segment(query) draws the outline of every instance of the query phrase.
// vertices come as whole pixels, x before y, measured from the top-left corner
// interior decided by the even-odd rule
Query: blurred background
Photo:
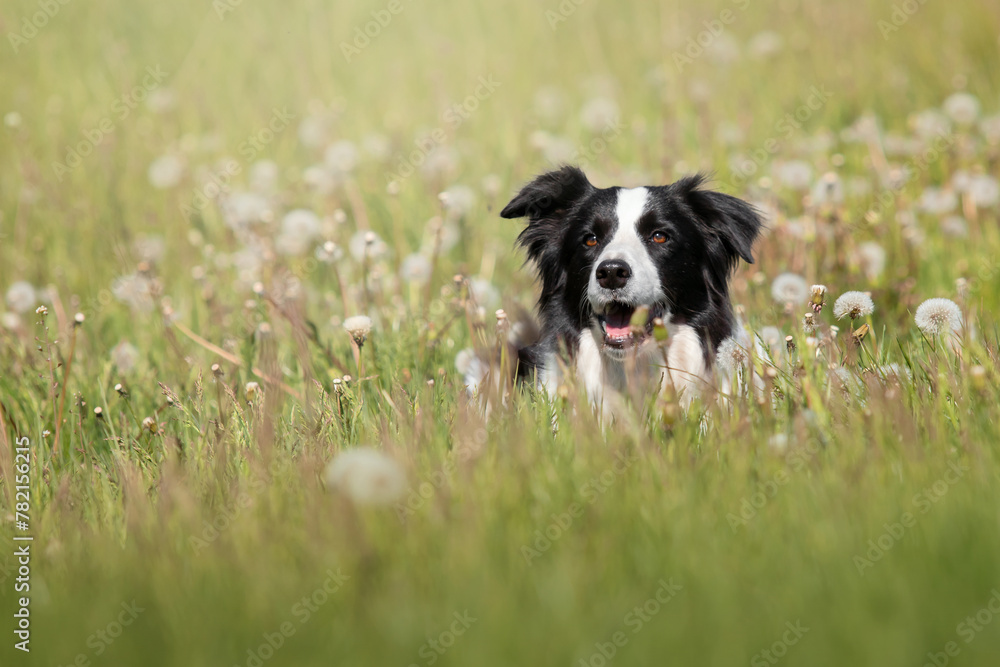
[[[0,390],[4,437],[32,437],[36,649],[26,662],[3,640],[2,664],[238,664],[260,667],[264,633],[319,617],[268,664],[339,664],[604,664],[600,648],[673,574],[685,589],[617,659],[623,664],[772,662],[762,656],[798,618],[813,629],[786,664],[919,664],[955,637],[955,623],[984,606],[997,579],[996,317],[1000,302],[1000,3],[975,0],[519,1],[321,0],[1,0],[0,10]],[[754,266],[741,266],[733,280],[733,300],[780,367],[781,402],[716,413],[708,431],[660,402],[621,429],[602,432],[584,404],[519,396],[487,425],[467,402],[465,384],[482,376],[481,356],[507,332],[493,317],[499,307],[520,321],[535,301],[534,277],[512,245],[524,222],[499,219],[498,211],[529,177],[563,163],[580,164],[596,186],[664,184],[697,170],[711,174],[713,187],[755,203],[768,220]],[[409,514],[363,509],[329,493],[322,472],[331,458],[370,445],[391,458],[389,480],[434,486]],[[820,336],[802,320],[812,283],[868,292],[877,306],[862,358],[826,323]],[[973,468],[874,571],[858,574],[855,559],[958,459]],[[566,537],[525,564],[524,550],[627,450],[643,461],[602,492]],[[939,345],[913,320],[916,306],[930,297],[955,298],[967,352]],[[746,529],[726,520],[785,465],[787,453],[804,455],[803,467]],[[0,513],[0,604],[13,608],[9,482]],[[341,567],[351,577],[320,611],[292,611]],[[430,647],[468,609],[480,619],[444,658]],[[145,611],[114,646],[99,637],[133,599]],[[1000,646],[996,621],[961,657],[990,665]],[[811,354],[786,353],[786,335]],[[0,471],[9,480],[11,461],[3,447]]]

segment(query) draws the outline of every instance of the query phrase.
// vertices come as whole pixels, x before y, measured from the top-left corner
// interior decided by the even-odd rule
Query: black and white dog
[[[667,186],[604,189],[593,186],[579,168],[567,166],[532,180],[500,213],[503,218],[528,217],[528,225],[517,238],[542,279],[539,306],[542,335],[536,344],[519,350],[519,378],[533,378],[551,393],[560,383],[559,348],[563,343],[571,356],[568,366],[575,372],[593,402],[601,406],[609,389],[623,391],[629,380],[629,369],[641,367],[627,360],[649,358],[646,367],[660,365],[660,382],[670,381],[683,400],[691,398],[711,377],[715,351],[723,340],[733,335],[737,325],[729,299],[729,277],[740,259],[752,264],[752,248],[762,222],[754,207],[732,196],[701,189],[704,177],[694,175]],[[670,334],[665,367],[651,336],[653,318],[661,317]],[[644,306],[650,310],[645,330],[630,325],[636,310]]]

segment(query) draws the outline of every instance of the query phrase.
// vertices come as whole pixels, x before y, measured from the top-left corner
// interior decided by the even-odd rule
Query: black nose
[[[628,264],[621,260],[613,259],[615,260],[605,260],[598,265],[596,272],[596,277],[599,284],[602,288],[611,289],[617,289],[625,286],[632,274],[631,270]]]

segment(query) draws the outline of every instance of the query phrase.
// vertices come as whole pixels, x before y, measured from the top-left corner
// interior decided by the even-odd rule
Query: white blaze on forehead
[[[618,219],[618,229],[615,236],[616,241],[623,230],[628,230],[638,239],[636,229],[639,219],[644,211],[649,191],[643,187],[636,188],[619,190],[616,208],[616,215]]]
[[[617,226],[611,239],[595,263],[591,276],[589,295],[595,305],[612,300],[609,291],[600,287],[596,279],[596,269],[602,261],[614,259],[621,260],[629,265],[632,275],[625,287],[617,291],[615,299],[627,301],[636,305],[650,305],[663,299],[658,270],[648,252],[645,241],[639,236],[638,223],[645,210],[649,195],[649,189],[642,187],[629,189],[619,189],[617,195],[616,212]]]

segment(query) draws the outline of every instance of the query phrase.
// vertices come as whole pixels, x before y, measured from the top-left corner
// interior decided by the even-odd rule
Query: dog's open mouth
[[[644,322],[633,322],[636,314],[637,307],[618,302],[611,302],[605,308],[603,313],[597,313],[596,317],[604,334],[604,345],[616,349],[623,349],[640,343],[652,334],[655,319],[662,317],[663,309],[657,306],[647,307],[648,311]]]

